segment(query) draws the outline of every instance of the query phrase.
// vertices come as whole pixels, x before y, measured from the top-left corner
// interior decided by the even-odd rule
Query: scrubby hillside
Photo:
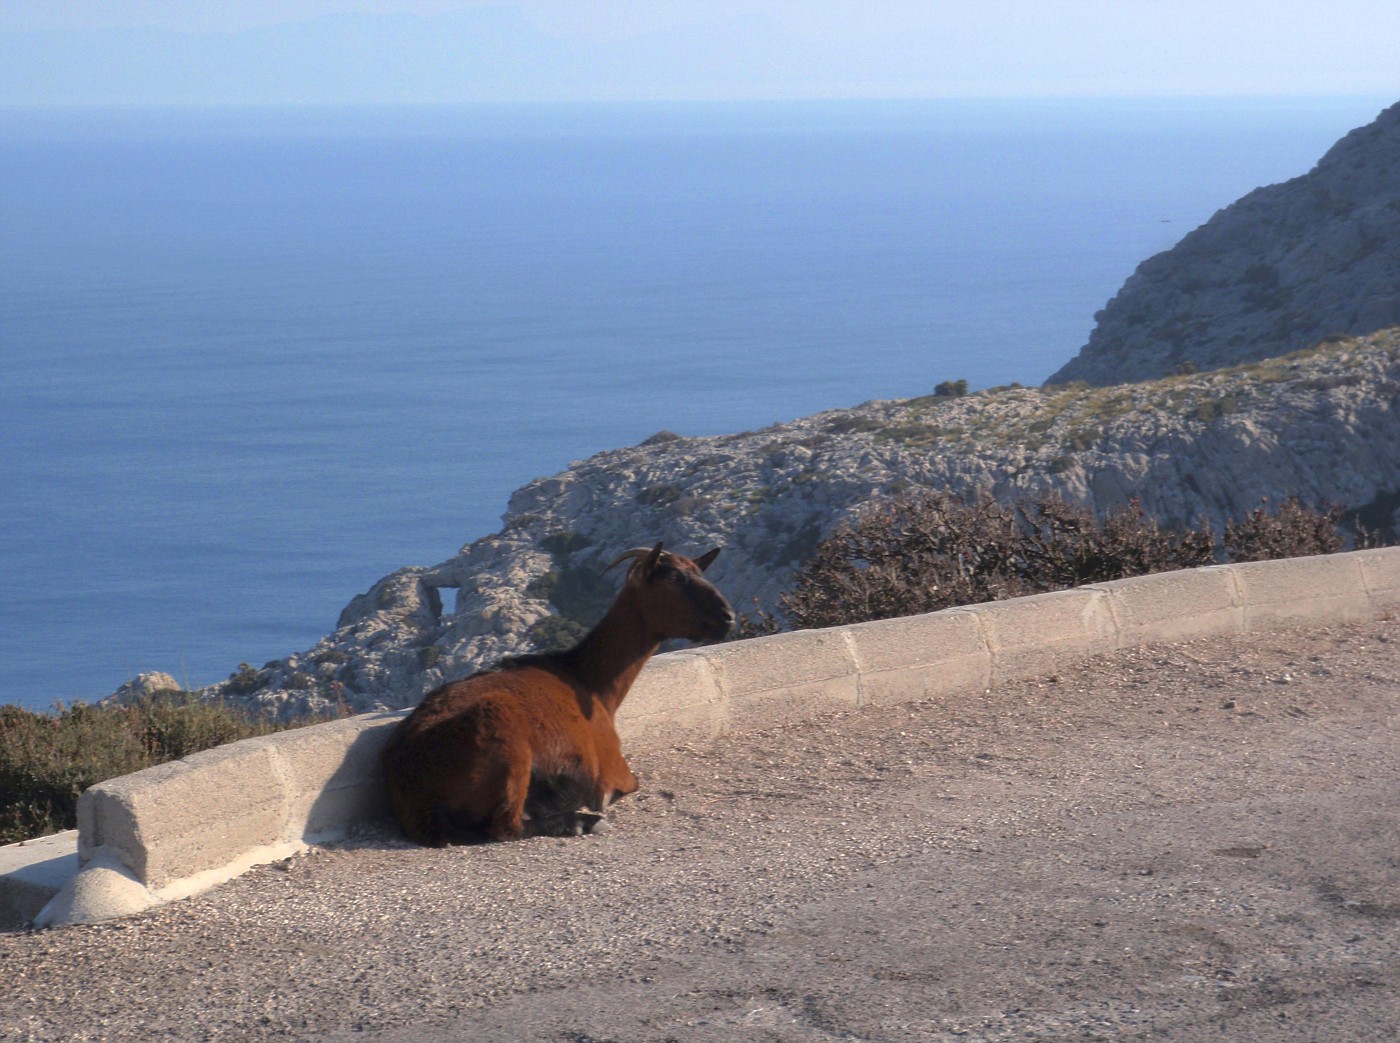
[[[1400,106],[1397,102],[1368,125],[1351,132],[1330,149],[1311,172],[1283,183],[1257,189],[1223,210],[1172,248],[1143,262],[1101,312],[1086,347],[1050,379],[1058,383],[1077,380],[1106,385],[1158,377],[1188,366],[1202,370],[1283,355],[1334,333],[1365,333],[1400,323]]]
[[[515,492],[503,528],[434,567],[400,569],[348,604],[335,631],[307,652],[241,672],[216,690],[289,715],[326,707],[340,697],[357,709],[406,706],[439,682],[586,625],[615,589],[616,577],[599,578],[600,567],[623,549],[663,539],[685,553],[726,547],[710,574],[739,608],[773,607],[793,568],[826,532],[881,493],[919,485],[1004,496],[1051,490],[1102,508],[1136,497],[1162,522],[1191,522],[1203,515],[1218,524],[1257,505],[1261,498],[1293,494],[1372,510],[1371,524],[1387,523],[1400,488],[1400,328],[1361,338],[1335,338],[1287,358],[1103,389],[1083,385],[995,388],[962,397],[954,394],[866,403],[743,434],[703,438],[658,435],[638,446],[605,452]]]

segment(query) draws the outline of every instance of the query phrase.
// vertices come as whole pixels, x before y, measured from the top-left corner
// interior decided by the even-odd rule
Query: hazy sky
[[[129,103],[456,101],[479,100],[1141,95],[1400,95],[1400,0],[908,0],[237,0],[0,0],[0,103]]]

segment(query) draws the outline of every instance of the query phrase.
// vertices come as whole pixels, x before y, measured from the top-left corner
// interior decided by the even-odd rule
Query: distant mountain
[[[345,11],[228,32],[184,32],[158,27],[46,30],[0,33],[0,105],[157,105],[366,104],[567,101],[655,96],[660,84],[677,97],[726,97],[762,69],[772,91],[797,90],[811,67],[765,16],[712,18],[618,39],[553,34],[538,27],[515,6],[502,4],[420,15],[405,11]]]
[[[1012,386],[973,393],[868,403],[742,434],[697,438],[658,434],[640,445],[602,453],[516,491],[499,532],[476,541],[437,566],[401,568],[349,603],[333,632],[308,651],[238,672],[232,680],[205,690],[287,716],[332,707],[337,696],[357,710],[406,706],[440,683],[590,624],[617,588],[617,579],[599,572],[621,550],[662,540],[684,553],[725,546],[710,575],[740,611],[773,607],[796,566],[825,534],[883,493],[916,485],[1009,497],[1050,490],[1103,509],[1137,496],[1150,514],[1167,523],[1242,516],[1264,497],[1301,496],[1367,510],[1372,528],[1390,523],[1400,487],[1400,340],[1399,328],[1358,339],[1344,338],[1264,363],[1109,388]]]
[[[1400,323],[1400,105],[1385,109],[1374,122],[1348,133],[1305,175],[1254,191],[1218,213],[1174,247],[1143,262],[1096,318],[1096,326],[1081,353],[1051,377],[1049,383],[1082,381],[1100,386],[1148,379],[1191,368],[1204,370],[1281,355],[1310,345],[1329,334],[1364,333]]]

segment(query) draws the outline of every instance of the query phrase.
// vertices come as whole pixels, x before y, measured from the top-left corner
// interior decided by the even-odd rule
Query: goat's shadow
[[[402,836],[392,817],[381,761],[383,751],[399,723],[410,711],[404,710],[361,715],[375,719],[355,736],[346,748],[340,763],[326,780],[308,808],[303,826],[302,841],[317,848],[341,850],[360,849],[407,849],[419,846]]]

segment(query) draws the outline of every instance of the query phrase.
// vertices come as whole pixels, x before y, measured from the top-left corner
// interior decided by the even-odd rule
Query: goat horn
[[[643,547],[637,547],[624,552],[602,570],[603,575],[624,561],[631,559],[637,559],[644,558],[652,553],[653,548]]]

